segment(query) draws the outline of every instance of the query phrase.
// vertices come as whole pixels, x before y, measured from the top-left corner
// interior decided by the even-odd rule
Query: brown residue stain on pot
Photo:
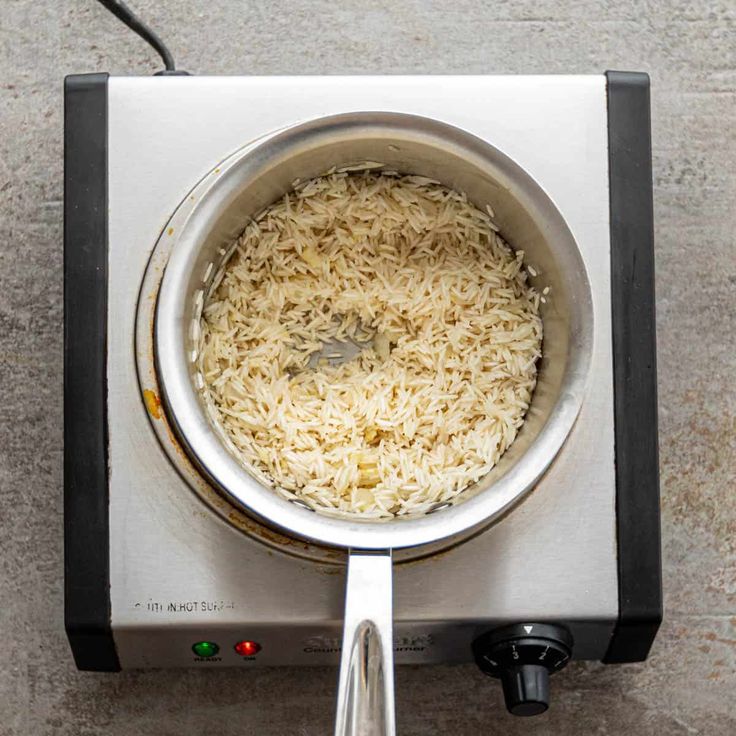
[[[173,235],[174,231],[174,229],[173,227],[169,227],[167,231],[167,233],[169,236]]]
[[[161,403],[159,398],[154,391],[146,388],[143,392],[145,405],[149,413],[154,419],[161,419]]]
[[[245,531],[258,534],[265,541],[277,546],[298,546],[299,542],[297,540],[284,536],[261,527],[257,529],[241,514],[238,511],[234,510],[227,515],[229,521]]]
[[[186,464],[190,468],[192,467],[188,456],[171,429],[171,427],[164,416],[164,425],[171,445],[174,450]]]

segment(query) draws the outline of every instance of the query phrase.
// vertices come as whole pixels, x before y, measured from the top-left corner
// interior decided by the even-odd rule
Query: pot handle
[[[392,594],[392,560],[390,551],[350,551],[348,564],[343,639],[339,680],[335,736],[395,736]]]

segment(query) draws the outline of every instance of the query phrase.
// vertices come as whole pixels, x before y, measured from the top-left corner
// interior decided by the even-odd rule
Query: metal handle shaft
[[[392,599],[392,562],[390,552],[371,553],[367,552],[351,552],[348,565],[343,640],[339,682],[335,736],[395,736]]]

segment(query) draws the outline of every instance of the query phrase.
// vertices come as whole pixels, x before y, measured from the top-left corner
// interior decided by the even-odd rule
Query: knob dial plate
[[[570,659],[573,640],[566,628],[549,624],[523,623],[494,630],[480,636],[472,644],[476,663],[484,673],[502,680],[507,708],[512,713],[519,715],[533,715],[544,712],[549,705],[548,676],[562,669]]]
[[[501,677],[504,670],[526,664],[541,665],[551,672],[562,669],[570,659],[569,649],[560,646],[555,642],[539,638],[525,638],[517,640],[512,640],[498,643],[476,656],[476,661],[481,670],[490,676]]]

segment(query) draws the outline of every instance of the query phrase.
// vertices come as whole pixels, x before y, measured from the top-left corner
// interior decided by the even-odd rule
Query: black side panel
[[[81,669],[110,671],[120,669],[110,625],[106,392],[107,210],[107,74],[69,76],[65,83],[64,215],[64,432],[65,624],[77,667]]]
[[[662,618],[658,450],[657,428],[656,362],[651,146],[649,77],[641,73],[608,72],[608,109],[614,380],[614,397],[619,592],[619,619],[604,660],[608,663],[640,661],[646,658]]]

